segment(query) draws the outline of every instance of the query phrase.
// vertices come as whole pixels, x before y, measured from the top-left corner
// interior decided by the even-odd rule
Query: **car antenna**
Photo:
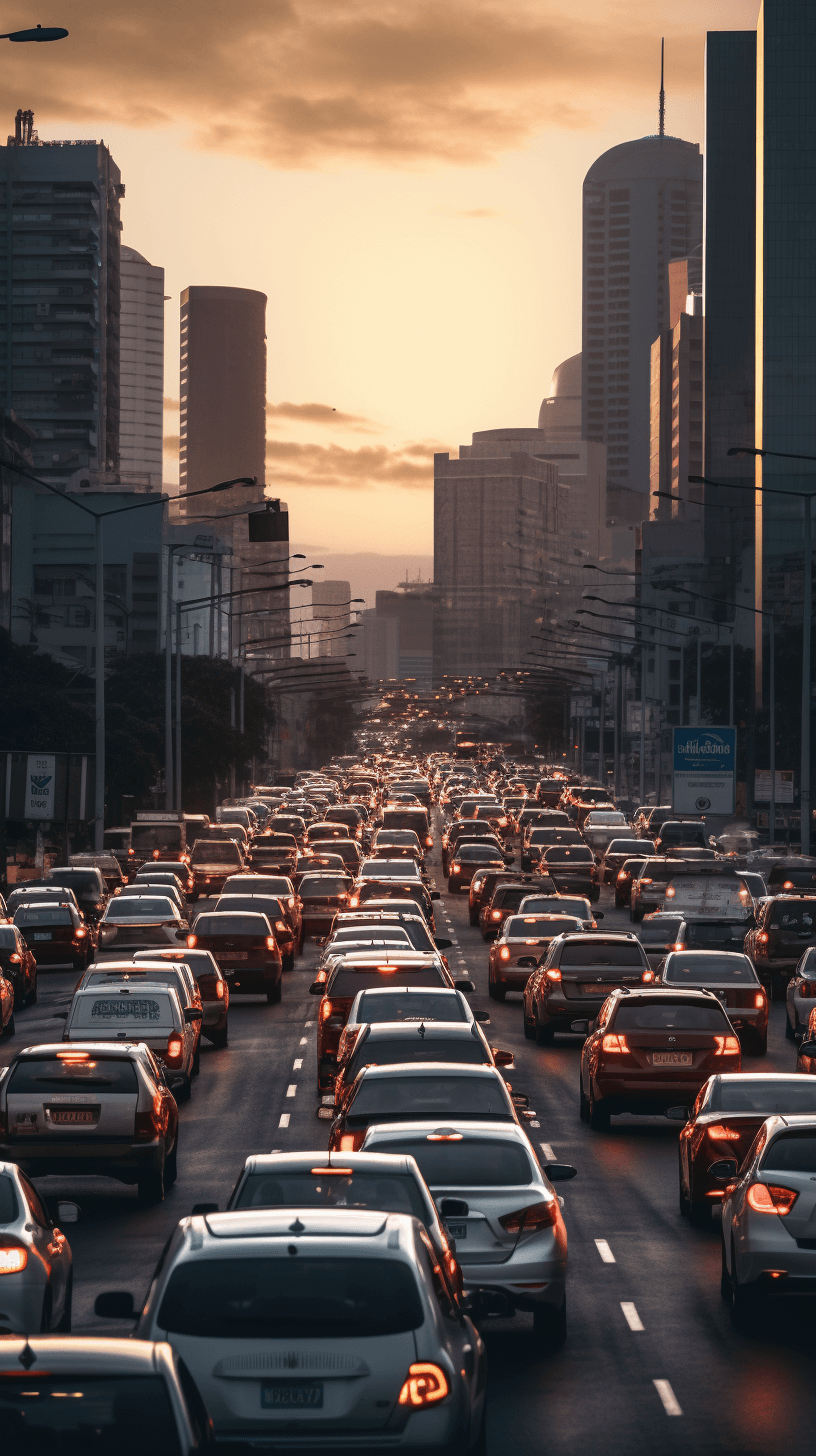
[[[418,1030],[419,1037],[424,1039],[426,1032],[424,1021],[419,1024]]]
[[[20,1353],[18,1360],[22,1367],[27,1371],[37,1362],[37,1356],[30,1346],[29,1337],[27,1333],[24,1347]]]

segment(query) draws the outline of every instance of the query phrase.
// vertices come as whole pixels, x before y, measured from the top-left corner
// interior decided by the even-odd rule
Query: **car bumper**
[[[740,1249],[737,1259],[737,1272],[740,1283],[761,1286],[768,1296],[816,1295],[816,1249],[801,1249],[780,1219],[762,1215],[752,1215],[744,1222],[740,1232],[746,1234],[746,1239],[740,1239]],[[775,1280],[767,1277],[767,1270],[783,1271],[788,1278]],[[759,1218],[764,1221],[757,1227]]]
[[[536,967],[520,967],[510,964],[506,965],[499,963],[494,965],[491,972],[492,978],[495,984],[504,986],[511,990],[523,990]]]
[[[478,1295],[477,1306],[481,1304],[488,1312],[502,1313],[502,1302],[506,1303],[508,1315],[520,1310],[531,1310],[546,1304],[560,1308],[564,1301],[566,1282],[566,1260],[549,1258],[543,1259],[533,1251],[529,1253],[518,1253],[501,1266],[494,1263],[479,1264],[476,1255],[473,1263],[461,1264],[465,1294]],[[461,1262],[461,1247],[456,1254]]]
[[[642,1078],[634,1077],[598,1075],[593,1079],[597,1098],[603,1101],[610,1111],[623,1111],[646,1115],[658,1115],[665,1112],[670,1106],[683,1105],[690,1106],[700,1089],[711,1074],[711,1070],[699,1071],[692,1069],[686,1077],[673,1076],[670,1080],[646,1076]],[[723,1073],[737,1070],[730,1064],[722,1068]]]
[[[231,994],[265,994],[280,978],[281,968],[277,962],[260,966],[228,968],[221,967],[221,973],[228,985]]]
[[[56,1175],[61,1176],[109,1176],[126,1183],[135,1182],[141,1172],[161,1163],[163,1144],[159,1139],[138,1142],[126,1137],[84,1142],[45,1137],[41,1139],[16,1140],[0,1144],[0,1158],[15,1163],[32,1176]]]

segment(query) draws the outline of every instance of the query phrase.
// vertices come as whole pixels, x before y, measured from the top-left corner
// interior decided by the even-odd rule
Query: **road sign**
[[[679,813],[731,815],[735,812],[736,765],[736,729],[729,727],[684,727],[673,728],[673,756],[672,809]]]

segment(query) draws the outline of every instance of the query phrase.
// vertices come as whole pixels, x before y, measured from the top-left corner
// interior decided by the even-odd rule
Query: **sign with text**
[[[26,802],[25,819],[45,819],[50,820],[54,818],[55,795],[55,755],[29,755],[27,761]]]
[[[673,728],[673,761],[672,808],[677,813],[732,815],[735,810],[736,764],[736,729],[729,727],[684,727]]]
[[[785,803],[793,803],[794,795],[794,770],[777,770],[775,774],[775,801],[777,805]],[[755,789],[754,794],[755,802],[770,802],[771,796],[771,775],[770,770],[755,770]]]

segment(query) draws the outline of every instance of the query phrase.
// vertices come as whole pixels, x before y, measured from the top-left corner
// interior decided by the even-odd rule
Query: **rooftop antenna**
[[[665,101],[664,78],[664,59],[665,39],[661,38],[661,80],[659,98],[659,137],[665,136]]]

